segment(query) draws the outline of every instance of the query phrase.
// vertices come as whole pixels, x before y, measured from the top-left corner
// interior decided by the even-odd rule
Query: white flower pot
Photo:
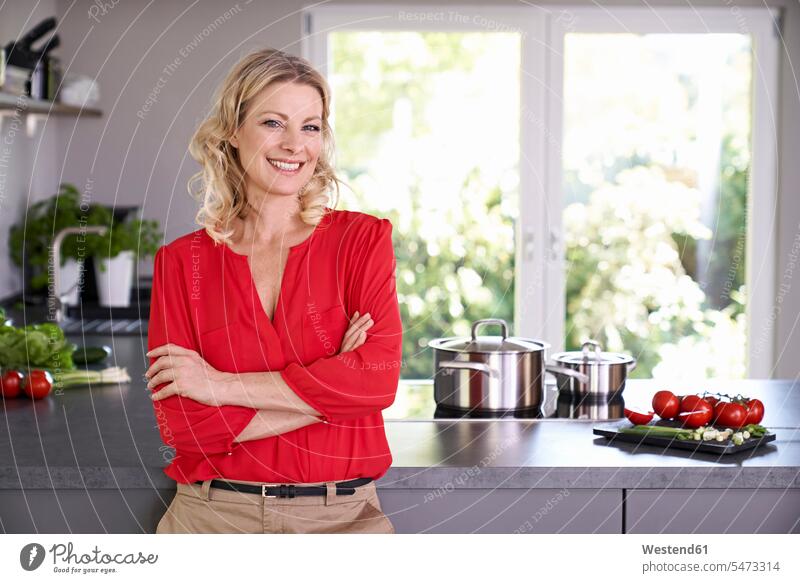
[[[84,259],[78,260],[69,257],[63,266],[60,266],[59,277],[59,285],[62,299],[65,305],[72,306],[77,306],[80,288],[82,284],[84,265]]]
[[[134,268],[134,251],[123,251],[115,257],[102,259],[95,257],[94,262],[99,304],[105,307],[129,307]],[[104,272],[101,267],[101,263],[105,267]]]

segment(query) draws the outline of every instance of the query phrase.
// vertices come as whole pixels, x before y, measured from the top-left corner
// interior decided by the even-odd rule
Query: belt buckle
[[[276,495],[268,495],[267,492],[267,488],[277,486],[276,484],[262,484],[262,497],[269,498],[275,498],[278,496]]]

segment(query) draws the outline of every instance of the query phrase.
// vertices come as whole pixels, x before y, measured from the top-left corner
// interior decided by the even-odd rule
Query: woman
[[[304,60],[276,50],[262,50],[246,56],[227,76],[214,107],[191,141],[190,152],[203,168],[190,184],[199,182],[202,205],[195,220],[203,227],[159,248],[155,260],[148,339],[150,366],[146,374],[162,439],[177,453],[164,472],[178,482],[177,494],[158,526],[157,533],[198,532],[395,532],[382,510],[373,481],[384,475],[392,461],[380,412],[394,401],[400,369],[402,330],[396,292],[391,222],[361,213],[334,210],[326,206],[330,189],[339,185],[331,165],[333,142],[329,122],[329,89],[323,77]]]

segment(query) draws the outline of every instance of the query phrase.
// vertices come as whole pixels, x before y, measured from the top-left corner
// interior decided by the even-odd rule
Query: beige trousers
[[[395,533],[394,527],[382,510],[374,482],[358,487],[354,495],[336,495],[334,483],[305,485],[327,485],[328,493],[322,496],[304,496],[292,498],[267,498],[257,494],[244,493],[209,487],[211,480],[205,480],[202,485],[178,483],[176,496],[157,526],[156,534],[183,533],[340,533]],[[259,483],[228,480],[235,483],[254,484]]]

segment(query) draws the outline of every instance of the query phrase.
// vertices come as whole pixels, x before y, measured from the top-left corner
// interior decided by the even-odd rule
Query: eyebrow
[[[289,117],[284,114],[279,112],[273,111],[263,111],[258,113],[258,115],[262,115],[264,114],[271,113],[276,115],[286,120]],[[316,119],[317,119],[321,121],[321,117],[319,116],[313,116],[305,119],[303,123]]]

